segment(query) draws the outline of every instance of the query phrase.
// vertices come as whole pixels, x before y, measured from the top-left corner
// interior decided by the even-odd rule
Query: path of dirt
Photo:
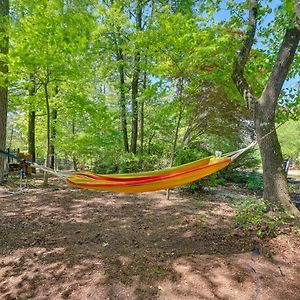
[[[165,199],[165,192],[146,193],[135,195],[106,193],[73,189],[63,186],[53,186],[47,189],[36,187],[27,192],[0,198],[0,299],[131,299],[155,299],[184,300],[199,299],[300,300],[300,235],[280,236],[261,246],[273,257],[269,259],[257,251],[260,242],[239,230],[232,221],[233,211],[223,197],[206,194],[195,198],[173,192],[169,201]]]

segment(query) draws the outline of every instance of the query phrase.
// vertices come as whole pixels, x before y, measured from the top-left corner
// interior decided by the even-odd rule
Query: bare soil
[[[53,180],[50,188],[41,188],[41,182],[37,181],[27,190],[15,194],[17,187],[0,187],[0,299],[131,299],[155,299],[184,300],[199,299],[300,300],[300,233],[293,233],[262,241],[237,227],[233,219],[234,211],[229,204],[231,200],[223,187],[224,195],[208,193],[192,197],[173,191],[170,200],[166,200],[164,191],[138,194],[119,194],[73,189]]]

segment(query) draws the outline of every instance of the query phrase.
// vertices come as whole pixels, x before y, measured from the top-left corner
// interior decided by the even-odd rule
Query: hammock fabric
[[[193,162],[176,167],[155,171],[137,173],[101,175],[88,172],[79,172],[66,178],[69,184],[80,188],[106,191],[132,193],[146,192],[166,189],[186,184],[204,177],[224,168],[229,165],[232,160],[230,157],[214,157],[212,156]]]

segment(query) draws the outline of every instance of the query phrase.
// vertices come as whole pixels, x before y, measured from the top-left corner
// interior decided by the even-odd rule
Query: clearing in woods
[[[262,241],[238,227],[233,219],[234,211],[228,204],[233,200],[225,195],[208,193],[193,197],[173,191],[170,200],[166,200],[164,191],[131,195],[72,189],[53,181],[51,188],[43,189],[39,183],[24,193],[0,198],[0,299],[168,299],[240,299],[263,300],[300,299],[300,236],[296,233]]]

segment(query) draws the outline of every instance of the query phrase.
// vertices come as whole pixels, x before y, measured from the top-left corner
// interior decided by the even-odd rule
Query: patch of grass
[[[234,207],[236,211],[235,219],[241,227],[254,232],[260,238],[270,237],[274,237],[280,233],[280,226],[287,224],[288,215],[272,203],[268,201],[264,200],[259,200],[248,198],[241,202],[235,203]]]

